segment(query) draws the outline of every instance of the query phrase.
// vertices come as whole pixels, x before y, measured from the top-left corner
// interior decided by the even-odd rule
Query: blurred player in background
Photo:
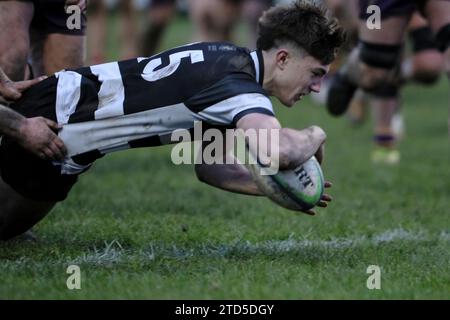
[[[397,164],[400,160],[400,153],[397,149],[398,142],[404,136],[404,121],[401,112],[401,100],[400,91],[402,86],[408,82],[415,82],[424,85],[431,85],[437,82],[444,68],[444,62],[442,54],[438,49],[432,32],[427,21],[416,11],[412,17],[408,27],[412,48],[411,55],[402,59],[398,67],[398,73],[397,78],[392,83],[392,87],[393,93],[386,96],[374,94],[371,101],[374,114],[374,135],[376,148],[372,153],[372,160],[374,163]],[[387,139],[379,139],[384,136]]]
[[[412,51],[409,56],[405,55],[401,60],[396,68],[398,73],[396,81],[392,81],[392,86],[397,92],[392,96],[385,97],[377,91],[369,95],[358,89],[350,103],[347,114],[352,124],[357,125],[361,124],[364,120],[366,116],[368,106],[370,105],[373,112],[374,132],[374,137],[375,149],[373,150],[371,158],[373,163],[390,164],[397,164],[400,160],[400,153],[397,149],[398,143],[404,135],[404,122],[401,110],[401,103],[400,90],[402,86],[409,82],[414,82],[426,85],[431,85],[437,82],[444,68],[444,61],[442,55],[439,51],[431,30],[427,21],[421,16],[419,12],[415,12],[412,17],[408,27]],[[380,136],[386,136],[390,139],[379,139]]]
[[[156,53],[162,40],[162,38],[167,27],[174,17],[177,9],[177,0],[151,0],[148,13],[148,21],[146,24],[144,33],[139,50],[142,56],[151,56]]]
[[[88,58],[89,64],[97,64],[102,63],[106,61],[106,47],[107,15],[108,15],[106,6],[103,0],[89,0],[88,11],[89,27],[88,32]]]
[[[129,49],[137,47],[140,56],[150,56],[158,52],[164,33],[180,7],[179,2],[175,0],[157,0],[141,1],[139,5],[136,1],[126,1],[122,2],[102,0],[92,0],[90,4],[90,16],[89,45],[93,64],[105,61],[106,33],[106,26],[108,22],[108,12],[113,8],[117,8],[119,12],[119,22],[121,26],[121,44],[124,50],[131,53],[127,55],[122,54],[121,58],[127,58],[133,51]],[[246,24],[248,31],[247,43],[249,48],[255,48],[256,42],[257,22],[263,11],[269,8],[272,2],[271,0],[188,0],[182,4],[187,4],[190,19],[194,27],[194,34],[191,41],[232,41],[232,33],[235,27],[242,19]],[[136,32],[136,26],[140,24],[134,20],[141,20],[141,16],[136,14],[136,10],[145,11],[144,31],[140,40],[136,42],[136,36],[142,32]]]
[[[88,34],[89,60],[91,64],[102,63],[107,60],[106,51],[108,34],[108,26],[112,11],[116,10],[118,14],[117,16],[119,29],[119,35],[114,41],[118,46],[118,54],[121,59],[126,59],[138,56],[138,17],[133,0],[90,0],[88,9],[89,17],[89,25]]]
[[[194,41],[232,41],[232,33],[235,27],[242,18],[248,28],[247,46],[254,49],[256,45],[257,29],[257,22],[263,12],[271,6],[273,2],[272,0],[189,0],[189,9],[190,15],[195,31]]]
[[[345,30],[347,35],[346,41],[338,56],[332,65],[329,73],[325,79],[321,92],[317,94],[312,95],[313,100],[320,104],[325,104],[329,85],[330,85],[330,80],[342,65],[351,51],[356,46],[358,39],[358,28],[359,24],[358,13],[359,7],[358,0],[320,0],[336,17],[339,21],[339,22]],[[285,0],[281,2],[289,3],[293,0]]]
[[[231,41],[232,31],[239,18],[242,0],[189,0],[189,11],[191,20],[194,26],[195,34],[194,41]]]
[[[256,43],[258,35],[258,19],[262,16],[263,12],[270,8],[274,4],[274,0],[244,0],[242,5],[242,9],[241,16],[248,28],[247,47],[252,48],[252,49],[256,48]]]
[[[403,47],[406,29],[414,12],[418,9],[426,17],[430,25],[438,49],[445,55],[445,69],[448,75],[450,68],[450,1],[446,0],[411,1],[387,0],[371,1],[371,2],[360,0],[360,16],[361,20],[359,31],[360,43],[353,51],[347,63],[333,80],[327,101],[328,110],[335,115],[341,115],[346,111],[358,86],[378,98],[378,109],[384,110],[376,115],[376,132],[375,139],[378,145],[384,148],[382,157],[387,157],[386,162],[391,162],[390,158],[392,155],[392,162],[398,162],[399,155],[395,147],[395,136],[392,130],[391,119],[398,106],[398,94]],[[378,5],[381,9],[381,29],[369,29],[366,23],[370,15],[366,11],[369,5]],[[423,31],[415,34],[416,39],[424,42]],[[422,70],[435,69],[435,66],[422,66]],[[423,62],[424,58],[416,61],[416,66]],[[438,59],[432,62],[438,64],[442,61]],[[430,52],[422,52],[429,57]],[[418,78],[420,72],[416,71]]]

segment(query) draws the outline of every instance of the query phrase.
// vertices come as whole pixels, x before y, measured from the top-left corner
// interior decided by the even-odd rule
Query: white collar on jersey
[[[262,52],[259,50],[255,50],[250,53],[251,56],[253,60],[255,69],[256,71],[256,79],[258,83],[262,86],[263,85],[264,75],[264,62]]]

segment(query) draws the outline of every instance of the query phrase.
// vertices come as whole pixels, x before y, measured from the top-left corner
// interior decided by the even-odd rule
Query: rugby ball
[[[283,207],[291,210],[300,211],[312,209],[320,200],[324,191],[324,176],[320,164],[314,156],[293,170],[282,170],[275,174],[263,174],[265,169],[259,162],[247,166],[255,182],[260,190],[269,198],[274,202]]]

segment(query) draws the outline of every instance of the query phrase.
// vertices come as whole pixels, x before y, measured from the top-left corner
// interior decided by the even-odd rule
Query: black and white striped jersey
[[[17,104],[17,109],[28,116],[43,115],[64,125],[59,134],[65,143],[70,157],[62,166],[62,174],[74,174],[83,171],[96,159],[109,152],[137,147],[154,146],[171,143],[171,133],[178,129],[193,129],[195,121],[201,121],[211,127],[233,127],[239,118],[248,113],[261,113],[273,115],[272,105],[262,86],[264,71],[262,55],[259,51],[252,51],[227,43],[194,43],[172,49],[151,57],[108,63],[72,70],[64,70],[28,90],[22,102]],[[50,92],[55,102],[40,107],[38,95],[46,96],[44,91]],[[34,106],[26,110],[26,95],[34,100]]]

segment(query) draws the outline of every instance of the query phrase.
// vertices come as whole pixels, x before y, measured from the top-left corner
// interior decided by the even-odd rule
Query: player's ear
[[[282,70],[284,70],[290,57],[289,52],[287,49],[278,49],[277,53],[276,54],[276,62],[278,67]]]

